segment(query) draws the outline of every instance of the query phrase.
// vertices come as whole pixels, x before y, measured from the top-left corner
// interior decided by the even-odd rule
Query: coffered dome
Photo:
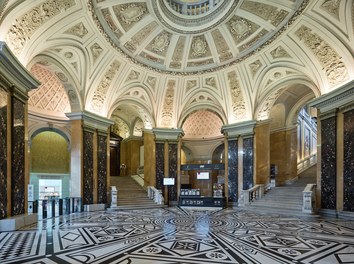
[[[295,20],[297,16],[306,6],[308,1],[301,0],[269,1],[237,0],[233,1],[213,0],[183,1],[177,0],[139,1],[119,1],[119,3],[112,1],[92,0],[92,11],[99,27],[111,44],[121,52],[134,60],[134,61],[161,71],[180,72],[185,74],[207,70],[213,70],[228,66],[241,60],[260,49],[278,36],[282,30]]]

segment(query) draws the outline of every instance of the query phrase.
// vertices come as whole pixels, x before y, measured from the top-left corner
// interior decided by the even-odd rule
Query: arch
[[[30,68],[37,63],[41,64],[56,75],[63,86],[68,96],[71,109],[72,112],[77,112],[82,111],[83,107],[82,99],[79,94],[80,86],[77,81],[74,77],[61,62],[50,56],[41,54],[33,58],[27,67]]]

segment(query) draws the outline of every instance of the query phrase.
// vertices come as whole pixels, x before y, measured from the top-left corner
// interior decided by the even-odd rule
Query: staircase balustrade
[[[241,195],[239,199],[239,206],[244,206],[248,205],[252,202],[256,200],[261,199],[265,192],[265,188],[264,184],[259,184],[247,190],[242,190]]]
[[[164,204],[164,197],[162,195],[162,191],[157,189],[156,188],[152,186],[148,186],[148,197],[153,200],[154,200],[154,202],[161,205],[162,204]]]
[[[299,174],[312,166],[317,163],[317,153],[316,153],[307,157],[299,162],[298,161],[297,168],[297,174]]]
[[[316,199],[316,184],[307,184],[303,192],[303,205],[302,212],[307,213],[312,213],[315,211]]]

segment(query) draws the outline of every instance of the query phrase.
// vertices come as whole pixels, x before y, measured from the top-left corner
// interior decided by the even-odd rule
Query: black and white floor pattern
[[[164,264],[181,263],[185,264],[200,263],[233,263],[259,263],[263,264],[284,263],[354,263],[354,222],[342,220],[289,218],[274,215],[264,215],[245,210],[229,209],[220,210],[192,209],[181,209],[177,207],[161,208],[138,210],[124,210],[107,212],[81,213],[40,221],[35,225],[19,231],[0,233],[0,263],[123,263],[129,264],[144,263]]]

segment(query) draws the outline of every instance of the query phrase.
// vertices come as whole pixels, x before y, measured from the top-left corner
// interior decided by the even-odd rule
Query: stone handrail
[[[148,197],[153,200],[154,200],[155,203],[160,204],[164,204],[164,197],[162,195],[162,191],[157,189],[156,188],[152,186],[148,186]]]
[[[247,190],[242,190],[241,195],[239,199],[239,206],[244,206],[248,205],[252,202],[256,200],[261,199],[265,192],[265,186],[262,184],[258,184]]]
[[[303,192],[303,205],[302,212],[307,213],[312,213],[315,211],[316,199],[316,184],[307,184]]]
[[[298,161],[297,168],[297,174],[298,174],[315,164],[317,163],[317,153],[316,153],[307,157],[299,162]]]

